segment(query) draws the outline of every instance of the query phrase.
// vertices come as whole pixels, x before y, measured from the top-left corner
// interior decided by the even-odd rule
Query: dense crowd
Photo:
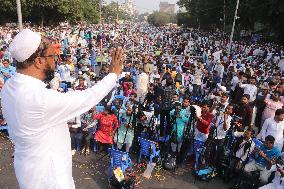
[[[57,67],[55,76],[48,85],[49,89],[61,92],[71,92],[75,90],[84,90],[98,83],[109,71],[109,66],[113,49],[120,46],[125,49],[123,72],[117,82],[117,87],[94,108],[68,122],[72,144],[72,154],[78,152],[88,155],[93,149],[99,153],[113,146],[118,149],[135,154],[139,151],[138,137],[157,142],[162,153],[162,160],[166,162],[173,160],[178,164],[183,164],[194,147],[197,140],[202,147],[200,158],[195,159],[196,163],[195,169],[199,170],[206,166],[214,167],[221,176],[224,171],[230,170],[226,178],[244,171],[249,178],[254,176],[256,171],[260,173],[259,178],[262,188],[275,188],[279,189],[284,187],[284,171],[280,159],[283,151],[284,129],[284,47],[273,43],[257,43],[247,40],[234,41],[229,49],[229,39],[221,33],[202,32],[169,26],[157,28],[146,24],[105,25],[103,26],[93,25],[60,26],[53,28],[30,27],[53,41],[56,52],[55,56]],[[16,28],[0,27],[0,48],[1,74],[0,87],[15,74],[16,70],[14,61],[9,52],[9,44],[18,31]],[[2,117],[2,125],[6,124]],[[236,182],[236,187],[242,183]]]

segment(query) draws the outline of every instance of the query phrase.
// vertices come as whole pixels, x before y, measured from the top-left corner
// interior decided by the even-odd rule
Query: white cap
[[[224,92],[226,92],[226,90],[227,90],[225,86],[220,86],[219,89]]]
[[[35,53],[39,46],[41,42],[41,38],[40,34],[37,33],[32,31],[29,29],[25,29],[23,30],[17,34],[11,43],[9,47],[9,50],[11,54],[11,56],[19,62],[23,62],[29,58],[33,53]]]

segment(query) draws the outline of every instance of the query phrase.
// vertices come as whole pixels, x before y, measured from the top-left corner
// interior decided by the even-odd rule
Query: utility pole
[[[99,0],[99,18],[100,16],[99,20],[100,19],[99,23],[101,26],[102,22],[102,0]]]
[[[236,18],[237,20],[237,16],[239,5],[239,1],[241,0],[237,0],[236,8],[235,13],[233,24],[230,38],[229,48],[228,51],[230,55],[231,49],[233,38],[234,33]]]
[[[118,17],[119,5],[118,0],[117,1],[117,18],[116,19],[118,24]]]
[[[21,5],[21,1],[20,0],[16,0],[17,6],[17,10],[18,20],[18,24],[20,31],[23,29],[22,16]]]

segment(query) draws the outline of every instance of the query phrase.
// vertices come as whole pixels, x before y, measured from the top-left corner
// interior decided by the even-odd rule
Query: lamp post
[[[229,48],[228,46],[229,50],[228,48],[229,55],[231,51],[231,49],[233,38],[234,33],[236,18],[237,20],[237,14],[239,6],[239,1],[241,0],[237,0],[236,8],[235,13],[233,24],[231,33],[230,38]]]
[[[20,0],[16,0],[17,6],[17,10],[18,20],[18,24],[20,31],[23,29],[22,18],[21,3],[21,1]]]

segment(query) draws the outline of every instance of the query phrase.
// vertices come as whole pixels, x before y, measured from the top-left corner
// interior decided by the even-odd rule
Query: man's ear
[[[34,64],[35,68],[40,69],[41,69],[41,68],[43,64],[43,62],[40,57],[38,57],[34,60]]]

